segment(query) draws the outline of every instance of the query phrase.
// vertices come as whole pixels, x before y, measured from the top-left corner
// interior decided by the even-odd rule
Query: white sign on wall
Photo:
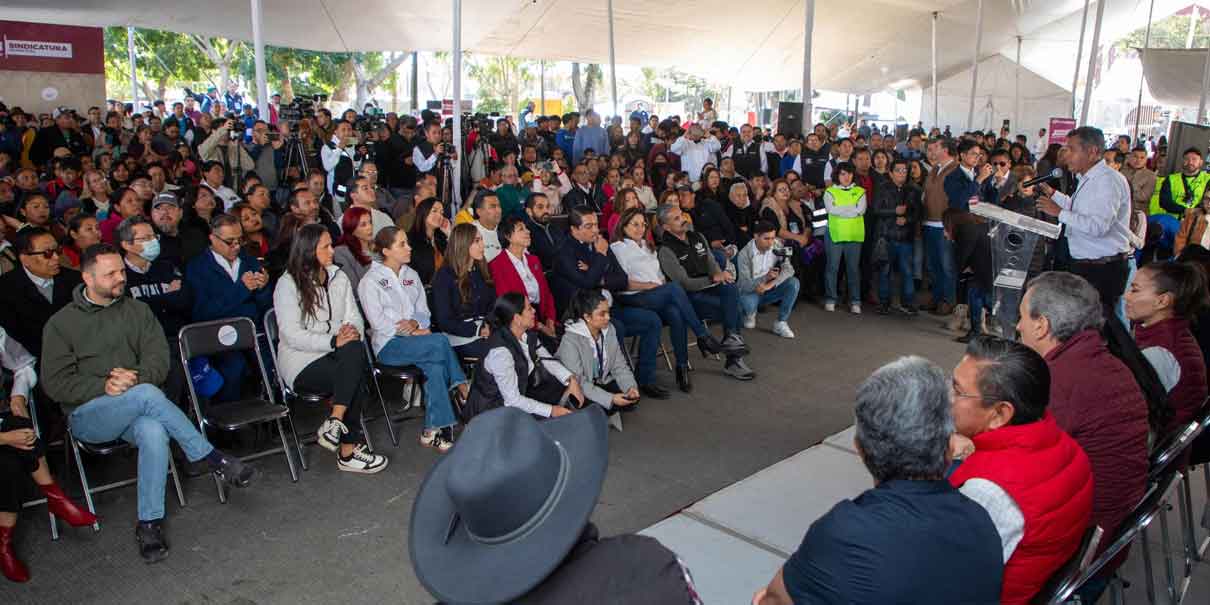
[[[73,57],[72,43],[62,42],[36,41],[11,39],[4,37],[3,52],[8,56],[24,56],[69,59]]]

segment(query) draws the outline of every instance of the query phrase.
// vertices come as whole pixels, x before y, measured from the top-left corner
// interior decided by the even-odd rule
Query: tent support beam
[[[1134,126],[1133,139],[1138,145],[1141,116],[1141,105],[1144,81],[1142,73],[1140,76],[1136,106],[1136,118],[1134,122]],[[1150,42],[1151,30],[1155,0],[1151,0],[1149,8],[1148,19],[1145,35],[1144,46],[1142,50],[1142,55],[1146,55]],[[1140,56],[1140,60],[1144,57]]]
[[[540,59],[540,104],[539,115],[543,115],[546,113],[545,106],[546,98],[545,61]]]
[[[462,142],[461,120],[462,52],[461,29],[461,19],[462,5],[461,0],[452,0],[452,85],[453,89],[452,140],[457,152],[454,158],[450,160],[451,184],[450,188],[451,208],[451,218],[460,209],[461,191]]]
[[[612,109],[611,116],[618,116],[618,103],[615,54],[614,21],[613,4],[613,0],[607,0],[608,15],[609,51]]]
[[[269,117],[269,111],[264,42],[262,32],[263,13],[262,8],[262,0],[250,0],[251,21],[253,37],[255,73],[257,92],[257,104],[260,118],[267,121]]]
[[[978,0],[977,4],[975,42],[972,63],[972,79],[968,107],[968,114],[965,128],[969,131],[973,129],[973,118],[978,78],[978,69],[979,57],[981,48],[984,12],[983,11],[983,0]]]
[[[1196,119],[1196,123],[1201,124],[1206,113],[1207,101],[1207,86],[1210,86],[1210,48],[1208,48],[1204,64],[1204,68],[1201,92],[1199,102]]]
[[[418,52],[413,50],[411,60],[412,61],[410,78],[411,92],[411,108],[413,112],[419,112],[418,72]]]
[[[1022,36],[1017,36],[1016,57],[1016,63],[1014,71],[1014,102],[1013,125],[1020,129],[1021,96],[1020,91],[1021,60]],[[1009,134],[1011,137],[1011,128]]]
[[[931,27],[931,69],[932,91],[932,98],[934,126],[939,127],[939,100],[938,83],[937,60],[937,25],[939,14],[935,10],[932,14]]]
[[[1073,76],[1072,93],[1070,117],[1075,118],[1076,95],[1078,88],[1078,81],[1082,57],[1089,5],[1089,0],[1085,0],[1082,16],[1082,23],[1078,42],[1076,59],[1075,64],[1075,72]]]
[[[805,9],[804,36],[804,50],[802,96],[803,102],[802,117],[801,121],[804,140],[807,133],[811,132],[812,126],[813,105],[812,100],[813,93],[812,74],[812,49],[815,5],[815,0],[806,0]]]
[[[132,103],[135,113],[139,111],[138,105],[139,99],[137,76],[137,65],[134,40],[134,30],[133,26],[127,26],[127,37],[128,57],[130,69],[130,76],[132,95]]]
[[[1106,0],[1098,0],[1098,4],[1091,45],[1089,52],[1089,59],[1084,90],[1084,97],[1078,124],[1082,126],[1087,124],[1093,89],[1093,77],[1099,54],[1098,49]]]

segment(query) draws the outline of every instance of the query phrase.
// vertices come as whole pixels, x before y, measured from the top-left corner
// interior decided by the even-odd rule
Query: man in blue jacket
[[[959,165],[957,170],[953,170],[945,179],[944,185],[949,207],[965,211],[970,211],[969,203],[972,198],[978,200],[983,183],[988,179],[992,172],[992,165],[985,163],[980,165],[985,155],[983,148],[975,141],[966,138],[959,144]]]
[[[569,235],[558,248],[549,281],[559,314],[563,313],[576,290],[596,288],[619,292],[628,290],[628,277],[610,249],[607,240],[600,238],[598,216],[590,210],[582,207],[569,209]],[[656,384],[654,378],[656,359],[662,333],[662,322],[655,312],[637,307],[616,304],[611,307],[612,323],[618,331],[618,338],[624,344],[627,335],[637,336],[639,340],[639,353],[635,369],[636,380],[642,396],[655,399],[666,399],[669,392]]]
[[[220,213],[211,220],[210,252],[200,254],[189,263],[186,270],[186,282],[193,295],[192,318],[195,322],[246,316],[259,326],[264,313],[272,306],[272,290],[267,273],[256,258],[243,252],[243,232],[238,217]],[[241,353],[211,357],[211,365],[223,376],[224,385],[215,398],[218,402],[238,399],[246,361]]]

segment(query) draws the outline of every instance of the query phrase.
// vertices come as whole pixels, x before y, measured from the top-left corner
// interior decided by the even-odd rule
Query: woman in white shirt
[[[656,251],[648,241],[649,224],[642,208],[632,208],[623,212],[614,230],[610,247],[628,278],[628,291],[621,293],[619,300],[621,304],[645,308],[657,313],[669,328],[677,364],[676,374],[679,388],[686,393],[692,390],[688,372],[688,352],[687,327],[696,334],[698,347],[704,357],[720,352],[722,346],[709,333],[697,315],[686,293],[679,284],[667,281],[661,271]]]
[[[502,406],[513,407],[540,417],[558,417],[572,412],[562,402],[579,409],[584,405],[585,397],[575,376],[549,353],[532,330],[535,320],[536,312],[525,295],[518,292],[509,292],[496,299],[489,320],[493,330],[488,340],[488,353],[479,364],[464,411],[467,420],[482,412]]]
[[[540,164],[534,168],[534,178],[531,186],[532,192],[545,194],[551,205],[551,213],[557,215],[564,213],[561,201],[562,196],[570,192],[572,188],[572,183],[566,174],[557,163],[550,162],[551,170],[547,170]]]
[[[394,227],[386,227],[374,238],[374,245],[383,260],[373,262],[357,289],[369,327],[371,342],[379,362],[393,366],[415,365],[423,371],[425,378],[425,418],[420,443],[444,453],[453,446],[453,428],[457,423],[449,392],[457,387],[464,400],[470,387],[447,337],[431,332],[431,314],[427,305],[425,289],[418,274],[408,266],[411,256],[411,249],[405,232]]]
[[[366,378],[367,362],[362,342],[363,323],[348,277],[333,264],[334,253],[331,238],[323,224],[310,224],[303,227],[293,236],[286,271],[277,282],[273,297],[280,337],[278,348],[278,369],[283,380],[297,391],[331,394],[332,412],[318,430],[318,442],[323,448],[338,453],[338,470],[368,474],[379,472],[387,466],[387,458],[368,451],[363,434],[359,394]]]

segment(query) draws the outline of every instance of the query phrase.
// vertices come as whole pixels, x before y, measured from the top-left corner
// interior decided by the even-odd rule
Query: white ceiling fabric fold
[[[1199,104],[1203,72],[1207,58],[1207,49],[1175,50],[1162,50],[1152,49],[1143,55],[1143,71],[1151,97],[1162,104],[1189,107],[1195,107]]]

